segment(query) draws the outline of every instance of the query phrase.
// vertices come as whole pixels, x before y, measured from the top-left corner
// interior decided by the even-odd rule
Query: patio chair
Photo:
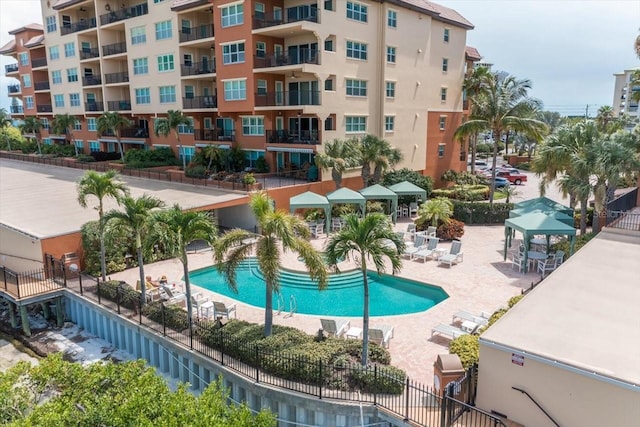
[[[324,234],[324,223],[317,223],[315,227],[311,228],[311,234],[312,234],[314,238],[320,238],[318,237],[322,234]]]
[[[411,202],[409,206],[409,216],[413,217],[411,216],[417,215],[418,211],[418,206],[417,202]]]
[[[322,327],[323,332],[327,333],[328,337],[339,337],[345,333],[350,327],[350,321],[348,320],[320,319]]]
[[[436,235],[437,228],[434,226],[428,226],[427,230],[426,231],[426,235],[429,236],[435,237]]]
[[[192,306],[195,310],[196,313],[200,314],[202,311],[202,305],[210,300],[208,299],[210,298],[204,297],[201,293],[196,293],[191,295],[191,300]]]
[[[541,274],[542,278],[544,278],[546,274],[551,272],[555,270],[560,264],[559,259],[554,256],[550,256],[550,257],[544,260],[540,260],[538,263],[538,270]]]
[[[441,335],[449,337],[452,339],[454,339],[464,335],[468,335],[468,333],[461,329],[450,325],[442,324],[442,323],[432,328],[431,339],[437,333]]]
[[[383,347],[389,347],[389,341],[393,336],[393,326],[389,325],[380,325],[374,328],[369,328],[368,333],[370,342],[375,343]]]
[[[162,289],[164,292],[167,298],[167,302],[170,304],[175,304],[183,302],[186,303],[186,296],[184,293],[176,291],[175,289],[172,289],[172,287],[167,285],[168,286],[163,286]]]
[[[416,233],[416,225],[415,223],[411,223],[407,225],[407,229],[405,233],[405,236],[408,235],[410,240],[414,240]]]
[[[405,256],[409,257],[411,259],[413,255],[421,249],[422,249],[426,248],[423,246],[425,242],[426,238],[421,235],[417,235],[415,241],[413,245],[407,245],[402,255]]]
[[[453,240],[449,253],[442,255],[439,259],[439,264],[447,264],[451,267],[453,263],[463,262],[463,253],[461,249],[463,243],[457,240]]]
[[[470,321],[479,325],[487,325],[488,321],[491,316],[490,314],[485,312],[481,312],[480,315],[475,315],[472,313],[465,310],[459,310],[454,314],[452,318],[452,322],[456,322],[456,319]]]
[[[526,265],[525,264],[524,253],[523,248],[524,250],[524,246],[522,246],[521,249],[516,252],[512,252],[510,255],[510,261],[512,265],[512,269],[516,266],[517,266],[520,273],[524,273]]]
[[[332,232],[340,231],[342,228],[343,224],[341,218],[332,218],[332,225],[331,223]]]
[[[222,302],[218,302],[214,301],[213,304],[214,306],[213,311],[213,315],[214,319],[218,319],[220,317],[225,317],[229,319],[231,313],[233,313],[235,318],[237,317],[236,312],[236,304],[232,304],[227,306]]]
[[[422,259],[425,263],[428,257],[433,257],[436,249],[439,242],[439,239],[435,237],[431,237],[428,241],[428,244],[424,247],[413,253],[411,257],[412,260],[417,259]]]

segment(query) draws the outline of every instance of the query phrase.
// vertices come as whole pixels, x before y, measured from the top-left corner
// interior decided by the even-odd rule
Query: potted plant
[[[261,184],[257,183],[257,181],[253,173],[245,173],[243,177],[243,183],[247,186],[247,190],[249,191],[260,190],[261,188]]]

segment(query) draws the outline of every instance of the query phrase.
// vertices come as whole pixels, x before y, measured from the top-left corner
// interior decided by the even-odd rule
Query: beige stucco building
[[[613,110],[616,115],[624,114],[636,119],[640,118],[640,114],[638,110],[639,101],[633,99],[632,94],[640,92],[640,86],[633,86],[631,83],[632,79],[631,77],[634,72],[640,71],[640,67],[636,67],[614,74],[615,79],[613,101]]]

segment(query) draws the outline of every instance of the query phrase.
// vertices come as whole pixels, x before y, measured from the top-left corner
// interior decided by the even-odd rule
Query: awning
[[[64,135],[49,135],[49,138],[52,139],[62,140],[66,140],[67,137]]]
[[[314,149],[298,148],[276,147],[267,147],[267,151],[276,152],[282,152],[297,153],[314,154]]]
[[[211,146],[218,147],[216,148],[223,149],[230,149],[231,146],[228,144],[211,144],[197,143],[196,142],[195,147],[201,148],[205,148]]]
[[[327,197],[318,194],[310,191],[306,192],[290,198],[290,211],[293,215],[296,209],[303,209],[316,208],[323,209],[325,213],[325,226],[328,231],[331,220],[331,211],[330,204]]]

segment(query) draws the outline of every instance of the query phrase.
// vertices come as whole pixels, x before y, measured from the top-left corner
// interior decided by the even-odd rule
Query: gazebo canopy
[[[532,206],[536,206],[537,209],[541,206],[545,206],[552,209],[563,213],[572,217],[574,214],[574,210],[568,207],[546,197],[540,197],[513,204],[515,209],[529,208]]]
[[[325,213],[326,228],[330,222],[331,205],[326,197],[310,191],[306,192],[290,198],[290,212],[294,213],[296,209],[305,209],[316,208],[323,209]]]
[[[542,213],[558,220],[570,226],[574,226],[574,220],[573,216],[568,215],[562,211],[558,211],[554,209],[543,204],[536,204],[526,207],[511,210],[509,213],[509,218],[515,218],[532,213]]]
[[[365,212],[366,200],[364,196],[358,192],[355,191],[344,187],[327,194],[326,198],[328,199],[331,208],[337,204],[355,204],[359,205],[361,213],[364,215]]]
[[[412,183],[407,181],[402,181],[402,182],[392,185],[387,188],[391,190],[399,196],[409,196],[414,195],[417,197],[421,197],[424,202],[427,198],[427,193],[423,188],[419,187]]]
[[[395,223],[397,219],[397,215],[398,195],[391,190],[379,184],[376,184],[365,188],[358,191],[363,196],[368,200],[388,200],[391,204],[390,211],[392,215],[393,221]]]

